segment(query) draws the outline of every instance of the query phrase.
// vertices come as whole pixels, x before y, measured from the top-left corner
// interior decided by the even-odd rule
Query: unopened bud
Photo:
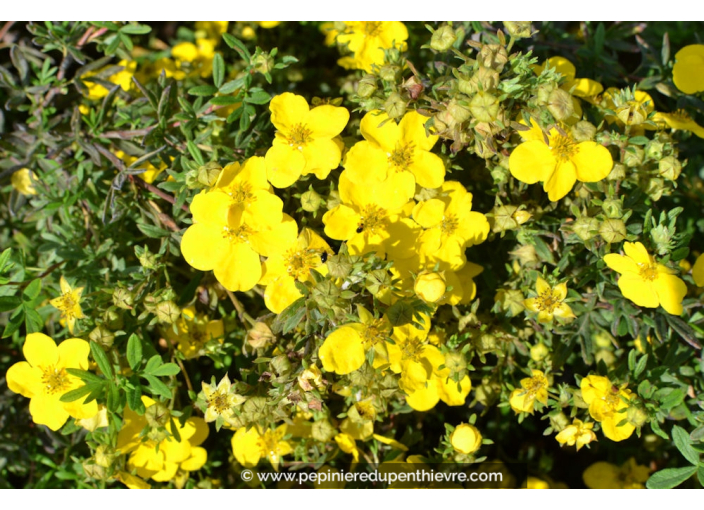
[[[560,88],[558,88],[552,91],[548,99],[548,109],[555,119],[559,121],[565,121],[574,115],[574,105],[572,96],[567,92]]]
[[[602,204],[602,209],[608,218],[621,218],[623,215],[623,205],[621,200],[612,198],[605,200]]]
[[[481,122],[490,122],[496,119],[499,113],[500,108],[500,104],[497,98],[493,94],[479,92],[470,100],[469,109],[474,117]]]
[[[608,243],[617,243],[623,241],[627,234],[625,223],[620,219],[606,219],[600,226],[599,233],[604,240]]]
[[[659,160],[663,158],[663,152],[665,148],[665,144],[659,141],[655,140],[651,140],[645,147],[645,154],[647,158],[654,160]]]
[[[120,308],[125,309],[132,309],[132,305],[134,304],[134,297],[133,293],[128,290],[124,288],[118,288],[113,291],[113,301],[114,305]]]
[[[395,119],[400,118],[405,114],[407,105],[399,93],[395,92],[391,93],[384,104],[384,108],[389,118]]]
[[[204,186],[212,187],[216,183],[219,176],[222,170],[221,165],[216,162],[210,162],[198,168],[197,177],[198,182]]]
[[[115,336],[111,331],[102,326],[97,326],[99,327],[94,328],[89,335],[89,339],[94,342],[102,346],[103,348],[108,349],[112,346],[114,342]]]
[[[444,25],[434,32],[431,38],[430,46],[433,50],[442,52],[450,49],[457,39],[457,36],[450,25]]]
[[[283,354],[274,357],[271,361],[271,366],[277,375],[282,376],[286,375],[290,373],[292,367],[287,355]]]
[[[444,296],[446,289],[446,283],[444,278],[440,273],[430,272],[423,272],[415,279],[414,290],[415,292],[420,298],[429,303],[435,303],[440,300]]]
[[[682,169],[682,165],[680,161],[676,158],[672,156],[667,156],[659,161],[658,166],[658,171],[660,175],[669,180],[675,181],[679,176]]]
[[[587,241],[598,235],[600,226],[598,219],[585,216],[581,216],[575,220],[571,226],[573,232],[583,241]]]
[[[147,408],[144,415],[150,427],[155,428],[164,428],[170,419],[170,411],[163,403],[157,402]]]
[[[369,98],[377,90],[376,77],[368,74],[363,77],[357,84],[357,95],[362,98]]]
[[[634,405],[630,405],[626,413],[626,418],[630,424],[636,427],[640,427],[644,425],[648,420],[648,415],[641,407]]]
[[[623,162],[626,166],[630,168],[634,168],[639,166],[643,163],[644,159],[644,149],[640,147],[629,146],[623,153]]]
[[[273,57],[271,57],[269,53],[264,51],[255,57],[252,61],[255,70],[261,74],[266,74],[272,71],[275,65],[275,61]]]
[[[612,181],[616,181],[625,179],[626,175],[626,166],[621,163],[615,163],[611,171],[607,177],[607,180]]]
[[[322,198],[314,189],[310,189],[301,195],[301,207],[304,211],[311,212],[315,212],[319,209],[322,204]]]
[[[331,308],[335,305],[340,294],[340,290],[331,280],[323,280],[316,285],[312,293],[312,297],[321,308]]]
[[[166,300],[161,302],[156,305],[155,310],[155,314],[159,323],[172,324],[179,319],[181,314],[181,310],[176,303],[170,300]]]
[[[311,432],[311,436],[316,440],[324,443],[329,441],[336,435],[336,430],[330,423],[327,419],[323,419],[315,422],[312,425]]]
[[[547,347],[544,343],[540,342],[530,348],[530,356],[533,361],[538,362],[542,361],[544,359],[549,355],[549,351]]]

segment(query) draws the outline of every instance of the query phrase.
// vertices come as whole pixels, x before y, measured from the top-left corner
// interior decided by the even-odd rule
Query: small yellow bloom
[[[591,489],[645,489],[644,483],[648,480],[650,472],[649,467],[638,465],[633,457],[630,459],[620,467],[606,462],[597,462],[589,466],[583,473],[583,479],[586,486]]]
[[[545,323],[552,321],[554,316],[560,319],[571,319],[575,317],[569,305],[563,302],[567,295],[567,288],[566,283],[562,283],[552,288],[543,278],[538,277],[536,281],[536,289],[537,297],[526,299],[522,302],[526,308],[532,312],[538,313],[538,322]]]
[[[635,426],[628,422],[619,426],[621,421],[626,420],[627,416],[628,402],[632,399],[632,394],[629,390],[614,386],[607,377],[591,375],[582,379],[580,386],[583,400],[589,407],[589,412],[592,418],[601,423],[602,429],[606,437],[617,442],[629,438],[635,430]]]
[[[534,410],[535,401],[537,401],[547,406],[549,382],[543,371],[532,369],[532,377],[520,380],[521,387],[514,390],[510,395],[509,402],[513,410],[517,413],[523,412],[532,414]]]
[[[239,428],[233,436],[231,441],[234,455],[237,461],[243,466],[248,468],[255,467],[263,457],[267,458],[277,472],[282,457],[291,453],[293,449],[290,443],[282,439],[286,433],[287,427],[285,423],[275,429],[268,429],[263,431],[257,426],[252,427],[248,431],[245,427]]]
[[[692,276],[696,285],[699,287],[704,287],[704,253],[697,258],[692,268]]]
[[[341,145],[335,138],[343,131],[349,119],[349,112],[346,108],[329,105],[321,105],[311,109],[304,97],[286,92],[273,98],[270,103],[271,121],[277,129],[273,145],[267,152],[265,158],[268,181],[276,188],[284,188],[290,186],[298,180],[301,175],[315,174],[318,179],[326,179],[331,170],[338,167],[342,156]]]
[[[675,85],[678,89],[686,94],[694,94],[698,92],[704,91],[704,45],[700,44],[696,44],[686,46],[679,50],[675,56],[675,63],[673,67],[673,80]]]
[[[65,278],[61,275],[60,282],[60,286],[62,294],[58,297],[51,300],[50,304],[61,311],[61,318],[66,320],[71,334],[73,335],[75,320],[84,318],[80,303],[80,298],[84,287],[72,288]]]
[[[165,336],[182,352],[187,359],[191,359],[205,354],[205,347],[208,342],[214,340],[218,340],[221,344],[224,340],[224,325],[222,320],[210,320],[207,316],[196,314],[194,307],[187,307],[182,310],[181,317],[175,323],[177,331],[175,333],[170,325],[164,332]]]
[[[687,292],[686,284],[675,275],[676,271],[656,262],[646,249],[641,242],[634,243],[626,242],[624,246],[625,255],[613,254],[604,255],[604,261],[608,267],[621,274],[618,285],[624,296],[639,306],[650,308],[661,306],[670,314],[679,315],[683,312],[682,301]]]
[[[450,436],[450,443],[457,452],[467,455],[472,454],[478,450],[482,443],[482,435],[474,425],[463,423],[456,427]]]
[[[11,184],[15,190],[24,195],[36,195],[37,192],[33,184],[34,174],[28,168],[22,168],[11,175]]]
[[[343,433],[337,434],[334,438],[340,449],[344,452],[352,455],[355,463],[359,461],[359,451],[356,445],[356,442],[354,438],[348,434]]]
[[[93,416],[89,418],[85,418],[77,420],[77,424],[89,431],[93,432],[100,428],[107,427],[109,426],[107,411],[107,407],[102,404],[98,406],[98,412]]]
[[[564,131],[553,128],[548,132],[546,144],[544,133],[533,123],[533,129],[519,134],[526,140],[513,150],[509,158],[509,169],[514,178],[527,184],[543,182],[543,187],[551,201],[560,200],[570,192],[576,182],[598,182],[605,178],[610,172],[613,166],[613,160],[607,148],[592,141],[577,142],[572,136]]]
[[[390,438],[376,434],[373,434],[373,438],[382,443],[391,446],[396,449],[404,452],[408,451],[408,447],[397,441],[392,438]]]
[[[30,399],[29,410],[35,423],[46,426],[55,431],[61,428],[70,416],[80,420],[90,418],[98,414],[98,407],[95,400],[87,404],[83,403],[84,397],[72,402],[61,402],[60,398],[66,393],[83,385],[81,380],[69,374],[66,369],[72,368],[85,370],[89,368],[88,356],[91,348],[86,341],[76,338],[67,339],[58,346],[50,337],[41,333],[32,333],[27,336],[22,350],[27,361],[17,362],[9,368],[6,378],[9,389]]]
[[[320,348],[318,355],[323,364],[323,368],[329,372],[334,372],[340,375],[348,374],[357,370],[364,364],[365,358],[364,342],[357,328],[352,327],[352,325],[346,325],[338,328],[329,334]]]
[[[338,35],[337,39],[340,44],[347,44],[349,49],[353,54],[352,58],[342,59],[338,62],[346,68],[361,69],[367,72],[372,72],[373,66],[380,66],[384,64],[384,50],[394,48],[404,49],[408,35],[408,31],[404,24],[398,21],[345,21],[346,29]]]
[[[206,423],[214,421],[221,416],[225,422],[231,422],[234,416],[235,409],[245,401],[244,397],[234,392],[234,388],[232,386],[227,373],[215,387],[202,381],[202,389],[205,399],[207,405],[207,409],[204,416]]]
[[[589,422],[585,423],[578,419],[574,419],[572,424],[568,426],[564,429],[556,436],[556,440],[561,444],[566,444],[570,446],[576,445],[577,452],[585,445],[597,440],[596,435],[592,430],[594,424]]]
[[[102,72],[110,72],[109,69],[117,71],[101,80],[111,83],[115,85],[119,85],[122,90],[127,91],[132,87],[132,77],[134,76],[137,66],[137,62],[133,61],[121,60],[116,67],[112,66],[106,67],[96,71],[86,73],[80,78],[97,78]],[[100,99],[108,95],[109,89],[97,82],[89,81],[81,81],[88,89],[87,98],[94,100]]]
[[[414,288],[415,292],[420,298],[429,303],[435,303],[441,300],[445,293],[446,289],[446,283],[444,278],[441,273],[429,272],[422,272],[416,279]]]
[[[656,112],[652,120],[662,127],[666,126],[674,130],[690,131],[700,138],[704,138],[704,127],[700,126],[697,122],[693,120],[689,114],[684,109],[680,109],[675,112],[671,113]]]

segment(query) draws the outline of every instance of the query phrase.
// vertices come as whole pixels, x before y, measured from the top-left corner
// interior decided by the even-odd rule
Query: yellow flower
[[[148,183],[153,183],[156,179],[168,166],[162,161],[159,166],[159,168],[155,167],[151,162],[145,161],[135,169],[144,169],[145,171],[135,175]],[[115,151],[115,155],[123,161],[128,166],[135,162],[138,158],[134,156],[127,155],[123,151],[119,150]]]
[[[429,119],[414,111],[406,113],[399,124],[389,118],[387,114],[379,111],[373,111],[366,114],[361,121],[360,129],[365,140],[355,144],[346,156],[344,165],[350,179],[355,182],[383,181],[391,174],[397,172],[410,172],[419,186],[426,188],[437,188],[442,185],[445,174],[445,167],[441,158],[430,151],[438,140],[438,136],[427,134],[424,124]],[[407,198],[412,198],[412,191]]]
[[[84,318],[80,304],[80,300],[83,289],[83,287],[73,289],[62,275],[60,281],[60,286],[62,294],[58,297],[51,300],[50,304],[61,311],[61,317],[67,321],[69,330],[73,335],[75,320]]]
[[[527,482],[527,489],[550,489],[550,484],[544,480],[534,477],[528,477]]]
[[[551,201],[559,200],[568,194],[576,182],[597,182],[605,178],[610,172],[613,166],[613,161],[609,150],[593,141],[578,142],[565,131],[553,128],[548,132],[546,144],[544,133],[533,123],[533,129],[519,134],[526,140],[513,150],[509,158],[509,168],[512,175],[520,181],[529,184],[543,181],[543,187]]]
[[[467,455],[472,454],[478,450],[482,443],[482,436],[478,429],[473,425],[465,423],[461,423],[456,427],[450,436],[450,443],[457,452]]]
[[[310,270],[314,269],[322,274],[327,274],[327,268],[324,264],[323,259],[324,255],[330,255],[334,252],[325,241],[311,229],[305,227],[291,245],[269,257],[263,267],[263,275],[258,284],[266,286],[264,296],[265,304],[270,311],[278,314],[302,296],[295,284],[296,281],[303,282],[307,281],[314,282]]]
[[[24,195],[36,195],[37,192],[33,184],[34,177],[33,172],[26,168],[23,168],[14,172],[11,177],[11,184],[15,190]]]
[[[115,478],[120,481],[126,485],[130,489],[151,489],[151,485],[146,482],[140,478],[124,471],[119,471]]]
[[[209,435],[209,428],[201,417],[190,417],[182,427],[178,419],[173,420],[181,440],[177,441],[170,424],[165,427],[172,434],[165,438],[160,432],[153,437],[147,436],[147,440],[141,434],[148,424],[147,419],[126,407],[124,411],[123,426],[118,434],[117,447],[121,454],[130,454],[126,465],[131,472],[135,470],[139,478],[146,479],[150,478],[155,481],[164,482],[183,477],[188,478],[188,472],[201,469],[207,460],[207,451],[200,446]],[[153,400],[143,395],[142,400],[147,409],[157,403]],[[130,486],[122,477],[123,483]]]
[[[286,92],[273,98],[270,103],[271,121],[277,129],[272,147],[268,150],[265,157],[268,181],[275,187],[282,188],[290,186],[298,180],[301,175],[315,174],[318,179],[326,179],[331,170],[338,168],[341,158],[341,143],[335,140],[345,127],[349,119],[349,112],[346,108],[329,105],[321,105],[310,109],[304,97]]]
[[[359,462],[359,449],[357,448],[355,439],[351,435],[344,433],[340,433],[342,434],[337,434],[334,438],[340,449],[344,452],[352,455],[354,462]]]
[[[509,402],[513,410],[517,413],[523,412],[532,414],[534,410],[535,401],[537,401],[547,406],[549,382],[543,371],[532,369],[532,377],[520,380],[521,387],[514,390],[510,395]]]
[[[388,252],[392,259],[404,259],[414,255],[419,231],[418,225],[410,219],[404,206],[408,203],[409,190],[414,189],[413,177],[409,172],[393,173],[386,180],[372,185],[353,182],[345,169],[339,177],[339,191],[341,203],[324,215],[325,233],[330,238],[347,242],[349,253],[353,255],[360,255],[373,251],[381,258]]]
[[[704,91],[704,45],[700,44],[696,44],[686,46],[679,50],[675,56],[675,63],[673,67],[673,80],[676,87],[681,91],[687,94],[694,94],[698,92]]]
[[[206,316],[195,314],[195,307],[187,307],[182,310],[181,316],[175,323],[177,329],[177,333],[170,327],[164,331],[164,336],[177,346],[178,350],[182,352],[187,359],[191,359],[203,355],[205,346],[210,340],[219,340],[221,344],[224,340],[224,326],[222,320],[211,320]]]
[[[591,489],[645,489],[644,483],[648,480],[650,471],[648,467],[637,464],[634,458],[631,458],[620,467],[607,462],[597,462],[589,466],[583,473],[583,479],[586,486]]]
[[[556,56],[548,59],[543,65],[534,67],[534,71],[538,76],[547,68],[552,68],[563,76],[564,80],[559,87],[574,96],[572,99],[574,110],[571,121],[575,122],[582,117],[582,109],[579,101],[576,97],[582,98],[590,102],[603,91],[603,87],[599,82],[586,78],[576,78],[576,68],[570,61],[562,57]]]
[[[282,456],[290,454],[293,450],[289,442],[282,439],[286,433],[287,428],[286,424],[282,424],[275,429],[268,429],[262,432],[259,426],[254,426],[248,430],[245,428],[239,428],[233,436],[231,441],[234,455],[237,461],[242,465],[247,468],[255,467],[263,457],[267,458],[277,472],[278,471]]]
[[[592,430],[594,424],[589,422],[585,423],[578,419],[574,419],[572,424],[568,426],[559,433],[557,434],[556,439],[560,444],[566,444],[570,446],[576,445],[577,452],[585,445],[597,440],[596,435]]]
[[[655,109],[654,101],[646,91],[626,89],[620,90],[614,87],[609,87],[603,95],[603,107],[615,111],[615,116],[606,114],[605,119],[610,123],[617,123],[620,127],[629,126],[633,127],[631,133],[634,133],[635,127],[645,122]]]
[[[107,427],[109,426],[107,411],[107,407],[105,405],[99,404],[97,414],[91,417],[77,420],[76,421],[78,425],[91,432],[93,432],[100,428]]]
[[[55,431],[61,428],[70,416],[80,420],[94,417],[99,411],[95,400],[87,404],[83,403],[84,397],[72,402],[61,402],[60,398],[66,393],[84,385],[80,379],[69,374],[66,369],[78,369],[87,370],[89,366],[88,356],[91,348],[86,341],[76,338],[67,339],[58,346],[50,337],[41,333],[32,333],[27,336],[23,347],[23,351],[26,361],[16,363],[10,367],[6,375],[7,384],[10,390],[30,399],[29,410],[35,423],[46,426]]]
[[[260,158],[252,158],[241,167],[237,165],[223,170],[216,188],[209,192],[203,191],[194,198],[190,208],[195,223],[185,232],[181,244],[181,249],[184,257],[191,266],[202,271],[214,270],[215,277],[227,289],[233,291],[248,291],[257,284],[262,274],[260,255],[267,257],[281,251],[294,242],[298,230],[295,220],[281,212],[283,204],[272,192],[261,189],[263,167]]]
[[[360,69],[370,73],[374,65],[380,66],[384,64],[384,50],[394,48],[403,49],[408,36],[408,32],[404,24],[398,21],[345,21],[346,29],[338,35],[338,43],[347,44],[350,51],[355,55],[350,59],[341,59],[340,64],[347,68]]]
[[[441,273],[431,272],[424,272],[419,274],[415,282],[414,289],[416,294],[425,301],[431,303],[435,303],[441,300],[445,293],[446,289],[446,283],[444,278]]]
[[[607,377],[591,375],[582,379],[580,386],[583,400],[589,407],[589,412],[592,418],[601,423],[602,429],[606,437],[617,442],[629,438],[635,430],[635,426],[627,422],[622,425],[618,424],[627,418],[626,412],[629,406],[628,402],[632,397],[632,393],[628,390],[614,386]]]
[[[196,21],[195,26],[196,31],[195,34],[196,39],[218,39],[222,34],[227,32],[229,24],[229,21]]]
[[[624,296],[639,306],[650,308],[656,308],[661,305],[669,314],[679,315],[683,313],[682,301],[686,294],[687,290],[685,283],[675,275],[676,271],[656,262],[641,242],[634,243],[626,242],[623,247],[626,255],[612,254],[604,255],[604,261],[608,267],[621,274],[618,285]]]
[[[680,109],[675,112],[669,113],[656,112],[652,120],[660,125],[665,125],[675,130],[690,131],[700,138],[704,138],[704,128],[694,121],[688,113],[684,109]]]
[[[212,62],[215,55],[215,47],[218,42],[214,39],[197,39],[195,44],[190,42],[179,43],[172,48],[172,57],[174,58],[176,70],[174,70],[169,77],[169,71],[165,67],[167,78],[172,76],[177,80],[183,79],[187,76],[199,76],[205,78],[209,77],[212,73]]]
[[[438,196],[418,203],[414,206],[412,214],[415,221],[425,229],[422,233],[420,239],[421,244],[418,251],[424,262],[429,265],[433,265],[438,262],[450,269],[458,271],[464,267],[467,261],[465,254],[465,249],[474,245],[482,243],[487,238],[490,228],[486,215],[472,210],[473,195],[465,189],[463,185],[455,181],[445,181],[441,186]]]
[[[382,443],[390,446],[394,448],[403,452],[408,451],[408,447],[397,441],[395,439],[383,436],[377,434],[373,434],[373,438],[378,441]]]
[[[221,416],[225,422],[231,422],[234,416],[235,408],[241,405],[245,401],[244,397],[234,392],[227,373],[215,387],[202,381],[202,389],[207,407],[204,417],[206,423],[214,421]]]
[[[697,258],[692,269],[692,276],[696,285],[699,287],[704,287],[704,253]]]
[[[119,85],[124,91],[129,91],[132,86],[132,78],[135,73],[137,65],[136,61],[121,60],[117,66],[109,66],[96,71],[85,73],[80,78],[97,78],[101,74],[105,72],[116,71],[101,80],[109,82],[115,85]],[[97,82],[89,81],[82,82],[88,89],[87,97],[92,100],[100,99],[108,95],[109,89]]]
[[[538,321],[544,323],[552,321],[554,316],[560,319],[570,319],[575,317],[570,306],[563,302],[567,295],[567,288],[566,283],[562,283],[552,288],[543,278],[538,277],[536,281],[536,289],[537,297],[526,299],[522,302],[526,308],[532,312],[538,313]]]

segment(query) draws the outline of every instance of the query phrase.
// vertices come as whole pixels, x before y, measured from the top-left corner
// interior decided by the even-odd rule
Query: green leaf
[[[8,311],[13,310],[19,306],[22,302],[21,298],[14,296],[0,296],[0,312],[4,312]]]
[[[62,395],[59,400],[62,402],[72,402],[92,392],[94,388],[89,385],[85,385],[70,391]]]
[[[121,406],[120,405],[120,396],[118,387],[114,383],[110,382],[108,387],[106,404],[109,411],[117,412]]]
[[[250,93],[246,96],[244,101],[247,103],[260,105],[268,103],[272,97],[268,93],[262,90],[258,90],[253,92],[255,93]]]
[[[72,368],[66,368],[66,372],[85,381],[103,384],[106,380],[91,372],[84,370]]]
[[[3,333],[2,338],[6,338],[12,336],[19,328],[24,321],[24,307],[18,308],[8,322],[5,328]]]
[[[700,485],[704,486],[704,465],[700,465],[698,466],[697,475]]]
[[[142,346],[140,338],[137,335],[133,334],[128,339],[126,356],[131,369],[135,370],[142,360]]]
[[[145,373],[149,373],[153,372],[156,368],[156,367],[160,366],[163,362],[160,355],[156,354],[155,353],[148,361],[144,369]]]
[[[102,348],[102,347],[95,342],[90,342],[90,346],[92,355],[102,373],[109,379],[113,379],[113,374],[112,367],[107,355]]]
[[[210,99],[210,104],[218,106],[227,106],[235,104],[242,101],[236,97],[230,96],[218,96]]]
[[[142,392],[142,388],[138,378],[135,376],[130,377],[130,382],[134,388],[133,389],[129,388],[126,389],[127,405],[134,411],[141,415],[145,412],[145,407],[141,400]]]
[[[661,407],[668,410],[673,408],[682,403],[686,395],[682,389],[677,388],[672,391],[664,397],[661,401]]]
[[[27,286],[23,293],[23,298],[25,302],[31,301],[35,299],[39,294],[41,290],[42,285],[40,279],[35,279]]]
[[[167,399],[172,397],[171,391],[168,386],[156,377],[146,374],[143,377],[148,381],[150,385],[149,389],[151,390],[153,394],[165,397]]]
[[[4,272],[7,268],[5,267],[7,264],[11,255],[11,249],[7,247],[0,255],[0,273]],[[45,62],[48,62],[48,58],[47,61]]]
[[[25,307],[25,325],[28,334],[38,332],[42,330],[44,325],[44,321],[36,310]]]
[[[151,375],[160,377],[163,376],[169,376],[178,374],[181,371],[178,365],[174,363],[166,363],[147,373]]]
[[[699,463],[699,454],[692,448],[690,435],[680,426],[675,425],[672,430],[672,437],[676,447],[677,447],[680,452],[691,464],[696,465]]]
[[[645,355],[641,357],[635,367],[634,372],[634,377],[637,378],[639,377],[641,373],[645,370],[648,360],[648,356],[646,353]]]
[[[396,327],[411,323],[413,319],[414,309],[412,305],[403,300],[399,300],[393,305],[387,309],[387,316],[391,324]]]
[[[151,238],[160,238],[167,237],[170,233],[169,231],[156,226],[143,223],[137,223],[137,226],[140,231],[146,235]]]
[[[193,141],[189,140],[187,144],[188,149],[191,155],[198,165],[201,166],[205,164],[205,163],[200,150]]]
[[[141,35],[146,34],[151,32],[151,27],[146,25],[129,24],[124,26],[120,28],[120,32],[128,34],[137,35]]]
[[[222,37],[226,44],[231,48],[237,51],[244,60],[246,64],[249,64],[251,59],[251,55],[244,44],[240,40],[229,34],[225,33]]]
[[[664,469],[653,474],[646,483],[647,489],[669,489],[678,486],[692,476],[697,470],[697,466],[688,466],[690,467]]]
[[[219,91],[216,87],[209,85],[203,85],[199,86],[193,87],[188,90],[188,94],[196,96],[209,96],[213,95]]]
[[[212,63],[213,69],[213,79],[215,87],[219,88],[223,84],[225,73],[225,64],[222,56],[219,52],[214,55]]]

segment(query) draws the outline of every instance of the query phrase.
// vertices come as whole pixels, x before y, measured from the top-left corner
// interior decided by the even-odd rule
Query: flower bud
[[[503,24],[506,30],[514,39],[529,38],[532,34],[531,25],[531,21],[504,21]]]
[[[555,430],[560,431],[566,428],[570,424],[570,420],[568,418],[564,413],[559,413],[556,415],[550,416],[549,420],[551,425]]]
[[[112,295],[114,305],[120,308],[125,309],[132,309],[132,305],[134,304],[134,294],[125,288],[116,288],[113,292],[113,297]]]
[[[115,330],[123,329],[124,323],[121,309],[111,306],[104,312],[103,316],[104,326],[110,329]]]
[[[567,92],[561,88],[557,88],[551,92],[548,98],[548,109],[555,119],[559,121],[565,121],[574,115],[574,105],[572,96]]]
[[[461,353],[456,352],[452,351],[448,351],[445,355],[445,367],[450,370],[450,375],[458,375],[460,380],[466,375],[467,363],[465,356]]]
[[[620,199],[611,198],[605,200],[602,204],[602,209],[608,218],[621,218],[623,215],[623,205]]]
[[[331,440],[336,434],[336,430],[330,423],[327,419],[323,419],[315,422],[312,425],[311,432],[311,436],[317,441],[323,442],[327,442]]]
[[[647,158],[655,160],[659,160],[663,158],[663,152],[665,148],[665,144],[657,140],[652,140],[648,142],[645,148],[645,154]]]
[[[399,93],[395,92],[391,93],[384,104],[384,108],[389,118],[396,119],[401,118],[405,114],[406,110],[406,103],[403,99]]]
[[[169,421],[171,416],[168,408],[162,402],[157,402],[147,408],[144,415],[150,427],[155,428],[164,428]]]
[[[430,46],[433,50],[443,52],[451,48],[457,39],[457,36],[450,25],[444,25],[434,32],[431,37]]]
[[[258,396],[254,396],[249,398],[242,406],[242,418],[245,423],[252,423],[265,418],[269,412],[269,406],[267,406],[267,401],[266,397]]]
[[[500,108],[500,104],[497,98],[493,94],[479,92],[470,100],[469,109],[473,116],[480,122],[490,122],[496,119],[499,113]]]
[[[402,86],[408,93],[411,99],[418,99],[423,92],[425,88],[420,79],[415,76],[411,76],[404,82],[403,82]]]
[[[606,219],[601,225],[599,229],[599,233],[604,240],[608,243],[617,243],[623,241],[627,234],[625,223],[620,219]]]
[[[679,176],[682,169],[682,165],[680,161],[676,158],[672,156],[667,156],[659,161],[658,166],[658,171],[660,175],[669,180],[675,181]]]
[[[477,401],[486,407],[488,407],[495,402],[500,392],[500,386],[495,383],[490,382],[488,379],[484,379],[481,385],[477,386],[475,393],[475,397]]]
[[[530,349],[530,356],[533,361],[538,362],[542,361],[544,359],[549,355],[549,351],[547,347],[544,343],[541,342],[532,346]]]
[[[304,211],[311,212],[315,212],[319,209],[323,202],[322,197],[312,188],[302,194],[300,199],[301,203],[301,207]]]
[[[273,70],[275,65],[275,61],[273,57],[271,57],[269,53],[264,51],[258,55],[253,58],[252,63],[255,70],[261,74],[265,75]]]
[[[366,74],[357,84],[357,95],[362,98],[369,98],[377,90],[376,77],[373,75]]]
[[[596,132],[596,127],[591,123],[587,121],[583,120],[576,123],[571,129],[571,134],[573,138],[576,142],[589,141],[593,140],[595,136]]]
[[[494,69],[499,72],[503,71],[504,66],[508,61],[508,54],[506,50],[503,46],[496,44],[485,44],[480,51],[477,57],[477,60],[482,66]]]
[[[615,163],[611,171],[607,177],[607,180],[612,181],[616,181],[625,179],[626,175],[626,166],[621,163]]]
[[[389,82],[397,83],[400,73],[401,69],[395,65],[385,65],[380,68],[379,72],[379,76],[382,81]]]
[[[626,418],[630,424],[636,427],[641,427],[647,422],[649,417],[647,412],[640,407],[636,405],[629,405],[628,409],[626,413]]]
[[[634,168],[639,166],[643,163],[644,159],[644,149],[641,147],[633,146],[629,146],[624,152],[622,158],[623,163],[630,168]]]
[[[572,223],[571,227],[573,232],[583,241],[587,241],[599,234],[599,222],[596,218],[592,218],[585,216],[581,216]]]
[[[463,423],[457,426],[450,436],[450,442],[455,451],[462,454],[467,455],[474,453],[481,447],[482,441],[482,435],[476,427],[470,424]]]
[[[197,178],[198,182],[204,186],[212,187],[216,183],[219,176],[222,170],[222,168],[220,164],[216,162],[209,162],[204,165],[200,166],[197,172]]]
[[[257,322],[247,333],[246,340],[249,345],[255,349],[264,349],[274,341],[275,337],[270,328],[265,322]]]
[[[104,348],[107,349],[111,348],[114,342],[115,335],[109,330],[102,326],[98,326],[93,329],[89,335],[89,339],[94,342],[100,345]]]
[[[444,296],[446,289],[446,283],[444,278],[440,273],[430,272],[423,272],[416,278],[414,286],[414,291],[420,298],[429,303],[436,303]]]
[[[662,198],[662,196],[665,192],[665,181],[658,177],[654,177],[646,181],[645,192],[649,195],[650,199],[656,202]]]
[[[323,280],[317,284],[312,293],[312,297],[321,308],[331,308],[335,305],[340,294],[340,290],[334,283],[329,280]]]
[[[177,321],[180,317],[181,313],[181,309],[177,304],[170,300],[166,300],[161,302],[156,305],[155,310],[155,314],[159,323],[172,324]]]

